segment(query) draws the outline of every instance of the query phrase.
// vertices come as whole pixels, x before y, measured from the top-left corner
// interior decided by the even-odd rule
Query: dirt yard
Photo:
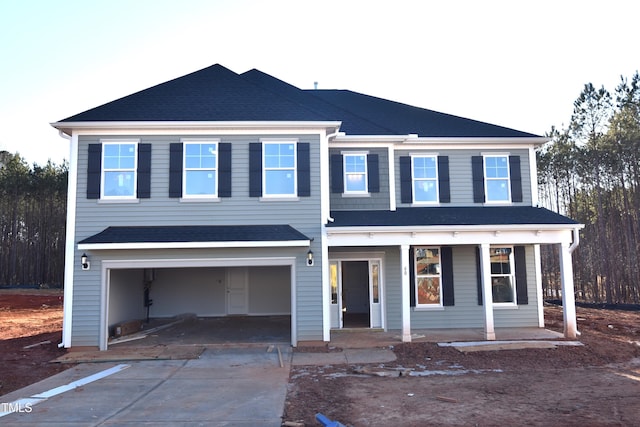
[[[464,354],[452,348],[441,348],[432,343],[399,344],[393,348],[398,360],[393,363],[367,368],[395,373],[399,368],[408,376],[384,377],[357,374],[361,367],[345,365],[296,367],[292,370],[284,420],[304,422],[306,426],[316,426],[315,414],[319,412],[346,425],[361,426],[417,426],[458,425],[491,426],[522,425],[545,426],[601,426],[605,425],[640,426],[640,313],[578,308],[578,327],[581,332],[582,347],[562,346],[556,349],[504,350]],[[544,312],[548,329],[562,331],[562,307],[546,307]]]
[[[62,314],[62,290],[11,290],[1,289],[0,294],[0,396],[38,381],[70,367],[69,365],[52,364],[48,362],[64,354],[64,350],[58,349],[57,345],[61,342]]]
[[[308,426],[319,426],[314,415],[320,412],[347,425],[358,426],[493,425],[518,425],[559,426],[640,425],[640,312],[619,311],[578,308],[578,326],[584,347],[562,346],[556,349],[504,350],[463,354],[452,348],[441,348],[431,343],[398,344],[392,348],[398,359],[395,363],[363,367],[348,365],[295,367],[292,371],[283,420],[301,422]],[[70,366],[47,362],[65,353],[56,346],[61,341],[62,291],[0,291],[0,396],[61,371]],[[545,309],[547,328],[561,331],[562,326],[562,308],[550,306]],[[393,373],[403,371],[403,376],[385,377],[355,373],[363,369]]]

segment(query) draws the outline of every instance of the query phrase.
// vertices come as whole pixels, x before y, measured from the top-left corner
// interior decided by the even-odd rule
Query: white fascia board
[[[222,248],[256,248],[279,247],[309,247],[311,242],[308,240],[296,240],[294,241],[264,241],[250,242],[244,241],[222,242],[167,242],[133,243],[92,243],[78,244],[78,250],[108,250],[163,249],[199,249]]]
[[[364,229],[360,227],[328,228],[327,233],[328,242],[330,247],[349,246],[379,246],[416,245],[428,243],[439,245],[472,245],[484,243],[493,244],[539,244],[572,243],[574,226],[555,227],[529,226],[517,228],[513,227],[468,226],[460,227],[435,227],[431,228],[399,227],[393,229],[389,227],[372,227]]]
[[[328,227],[326,231],[330,234],[353,233],[378,233],[401,232],[407,233],[420,232],[424,233],[435,232],[452,232],[456,231],[460,232],[479,231],[520,231],[527,230],[532,231],[569,230],[580,229],[584,228],[584,224],[507,224],[503,225],[450,225],[428,226],[373,226],[369,227],[365,226],[349,227]]]
[[[538,147],[552,140],[546,137],[444,137],[420,137],[413,135],[339,135],[334,139],[334,144],[344,143],[348,144],[359,143],[400,143],[410,145],[415,144],[418,146],[428,145],[459,146],[476,146],[478,145],[491,146],[495,145],[520,147],[525,146],[533,146]]]
[[[104,132],[109,134],[136,133],[152,134],[170,131],[191,132],[196,133],[203,132],[224,131],[229,133],[253,131],[262,133],[267,132],[285,132],[289,131],[314,133],[325,132],[328,128],[333,132],[337,131],[341,125],[341,121],[115,121],[113,122],[56,122],[50,123],[51,126],[69,135],[73,133],[82,134],[93,134],[97,132]]]

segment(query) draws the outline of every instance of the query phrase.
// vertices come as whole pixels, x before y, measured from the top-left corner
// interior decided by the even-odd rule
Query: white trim
[[[441,259],[442,255],[440,246],[428,245],[417,245],[413,247],[414,257],[413,262],[414,260],[414,282],[410,285],[415,293],[415,309],[437,309],[441,308],[444,309],[443,298],[442,262]],[[435,304],[423,304],[419,303],[418,298],[419,293],[418,288],[419,276],[424,276],[433,278],[437,276],[439,284],[439,302]],[[419,274],[417,270],[418,265],[417,258],[417,249],[422,249],[426,250],[433,249],[437,249],[440,268],[437,274]]]
[[[540,245],[536,244],[538,245],[533,245],[534,249],[534,261],[535,275],[536,291],[538,315],[538,323],[540,328],[544,328],[545,324],[544,319],[544,306],[542,284],[541,256]]]
[[[289,266],[291,273],[290,283],[291,305],[291,346],[297,346],[296,283],[296,257],[249,257],[247,258],[197,258],[177,259],[173,258],[163,259],[150,258],[106,260],[101,261],[101,296],[102,300],[100,306],[100,339],[99,346],[100,350],[106,350],[108,346],[108,331],[107,318],[109,299],[108,289],[110,285],[108,274],[112,269],[149,268],[181,268],[204,267],[244,267],[248,265],[253,266]]]
[[[531,202],[532,206],[538,206],[539,204],[538,184],[537,163],[535,148],[531,147],[529,149],[529,172],[530,174],[529,181],[531,188]]]
[[[509,205],[512,203],[511,186],[511,179],[510,162],[509,158],[510,154],[506,153],[481,153],[483,158],[483,177],[485,200],[484,205]],[[506,158],[507,177],[493,178],[489,178],[487,175],[487,166],[486,164],[487,158]],[[506,179],[507,183],[507,200],[490,200],[489,198],[488,185],[489,181],[502,181]]]
[[[537,136],[525,137],[420,137],[411,134],[407,135],[349,135],[343,134],[336,137],[336,142],[353,142],[384,143],[393,142],[407,144],[441,144],[445,146],[453,144],[471,144],[475,145],[480,144],[484,145],[491,144],[497,144],[542,145],[551,140],[550,138]]]
[[[396,211],[396,186],[395,155],[394,145],[389,145],[387,148],[388,154],[388,177],[389,197],[389,201],[390,211]]]
[[[410,295],[410,274],[409,270],[410,266],[409,257],[409,252],[410,246],[406,244],[400,245],[401,286],[401,311],[402,331],[401,335],[402,342],[411,342],[412,339],[411,334],[411,318]]]
[[[368,182],[369,178],[368,163],[368,151],[342,151],[341,154],[343,158],[343,172],[342,170],[344,186],[343,191],[343,196],[369,196]],[[348,173],[355,175],[364,175],[364,190],[348,190],[348,178],[346,157],[364,157],[364,172],[360,172]]]
[[[438,166],[438,155],[429,153],[419,154],[414,153],[410,155],[411,165],[410,170],[411,174],[412,196],[412,206],[436,206],[440,204],[439,183],[439,174],[440,172]],[[416,178],[414,175],[415,166],[414,159],[417,158],[433,158],[435,162],[435,167],[436,175],[434,179],[430,178]],[[436,196],[435,201],[416,201],[416,193],[415,189],[416,179],[420,181],[435,181],[435,188]]]
[[[61,345],[67,348],[71,347],[74,295],[75,247],[76,217],[77,191],[78,171],[78,138],[76,134],[70,137],[70,152],[68,174],[67,203],[66,231],[65,246],[64,300],[63,316],[62,341]]]
[[[191,135],[208,134],[220,130],[229,133],[247,134],[248,133],[273,134],[286,133],[290,131],[310,130],[313,134],[328,130],[335,131],[339,129],[342,123],[341,121],[107,121],[91,121],[81,122],[52,122],[50,125],[68,135],[77,134],[93,134],[97,133],[104,134],[122,135],[141,134],[165,134],[169,130]]]
[[[78,250],[110,250],[133,249],[189,249],[212,248],[253,248],[262,247],[306,247],[310,246],[310,240],[295,240],[293,241],[246,241],[202,242],[155,242],[109,243],[92,243],[78,244]]]
[[[262,195],[260,200],[279,199],[294,199],[298,197],[298,146],[299,140],[296,138],[260,138],[262,153]],[[294,162],[293,167],[289,167],[267,168],[266,163],[266,145],[289,145],[287,144],[293,145],[293,158]],[[267,170],[274,171],[287,171],[292,170],[293,174],[293,192],[290,194],[285,193],[271,194],[267,194]]]
[[[485,340],[495,340],[494,317],[493,310],[492,291],[490,261],[490,245],[486,243],[482,243],[480,246],[480,264],[481,268],[483,307],[485,324],[484,329]]]

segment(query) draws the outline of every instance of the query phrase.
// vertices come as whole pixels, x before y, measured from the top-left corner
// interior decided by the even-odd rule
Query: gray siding
[[[111,226],[174,225],[230,225],[253,224],[289,224],[310,238],[316,238],[311,248],[315,253],[320,254],[320,196],[319,135],[270,135],[269,138],[284,137],[310,143],[311,187],[311,197],[303,197],[290,201],[264,201],[249,197],[249,177],[248,168],[249,142],[259,142],[261,135],[243,136],[210,135],[209,137],[232,143],[232,197],[215,202],[182,202],[178,199],[168,197],[169,175],[169,144],[180,141],[182,135],[144,136],[129,135],[116,137],[98,136],[81,136],[79,140],[77,200],[76,209],[76,243]],[[152,143],[151,164],[151,198],[138,200],[134,203],[120,203],[104,202],[86,199],[88,143],[99,143],[102,138],[107,139],[135,138],[144,143]],[[282,256],[296,256],[298,260],[297,267],[298,340],[322,340],[321,271],[322,265],[319,255],[313,267],[307,267],[305,261],[307,248],[286,248],[281,249],[205,251],[197,252],[198,257],[225,257],[235,252],[236,256],[273,256],[278,253]],[[78,259],[82,252],[76,250],[75,258],[74,299],[72,333],[72,346],[98,346],[101,299],[100,259],[127,259],[124,251],[86,251],[91,260],[91,271],[81,271]],[[190,251],[133,251],[128,259],[140,259],[165,255],[177,258],[189,257]]]
[[[451,202],[441,204],[444,206],[469,206],[474,204],[473,194],[471,160],[472,156],[477,156],[483,153],[488,153],[492,150],[438,150],[438,155],[443,156],[448,156],[449,160],[450,189],[451,195]],[[520,155],[523,197],[523,202],[519,203],[514,203],[514,205],[531,205],[532,200],[531,195],[531,181],[529,155],[528,150],[524,149],[520,150],[509,150],[510,155]],[[396,150],[394,160],[396,172],[396,202],[398,207],[406,207],[412,204],[401,204],[400,179],[400,156],[408,156],[419,151],[416,150]],[[493,150],[504,154],[505,150]],[[430,152],[430,150],[425,150],[425,152]]]
[[[371,154],[377,154],[379,157],[380,192],[374,193],[370,193],[364,196],[345,196],[341,193],[330,192],[330,204],[332,210],[387,210],[390,208],[389,199],[389,185],[388,150],[379,148],[363,149],[353,149],[335,148],[329,150],[329,155],[338,154],[348,151],[355,151],[357,152],[366,151]],[[329,181],[332,179],[330,172]]]

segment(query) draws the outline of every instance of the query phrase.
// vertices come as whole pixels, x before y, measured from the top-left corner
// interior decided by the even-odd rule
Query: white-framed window
[[[438,203],[439,199],[438,188],[438,178],[437,155],[411,155],[412,167],[413,203]]]
[[[297,195],[296,150],[297,145],[295,141],[284,141],[280,142],[263,142],[263,197],[288,197]]]
[[[218,141],[183,141],[184,147],[183,190],[183,197],[188,198],[213,198],[217,197],[218,191]]]
[[[510,186],[509,163],[509,155],[483,155],[484,166],[485,199],[487,203],[507,203],[511,201]]]
[[[343,153],[344,171],[344,194],[368,194],[367,164],[367,153]]]
[[[136,172],[137,168],[137,141],[120,141],[116,142],[104,142],[102,148],[102,173],[101,198],[108,199],[136,199],[136,194],[137,176]]]
[[[513,247],[490,247],[491,278],[493,304],[516,304],[515,285],[515,274]]]
[[[442,283],[440,254],[441,252],[439,247],[415,247],[414,251],[416,307],[438,307],[442,306]]]

